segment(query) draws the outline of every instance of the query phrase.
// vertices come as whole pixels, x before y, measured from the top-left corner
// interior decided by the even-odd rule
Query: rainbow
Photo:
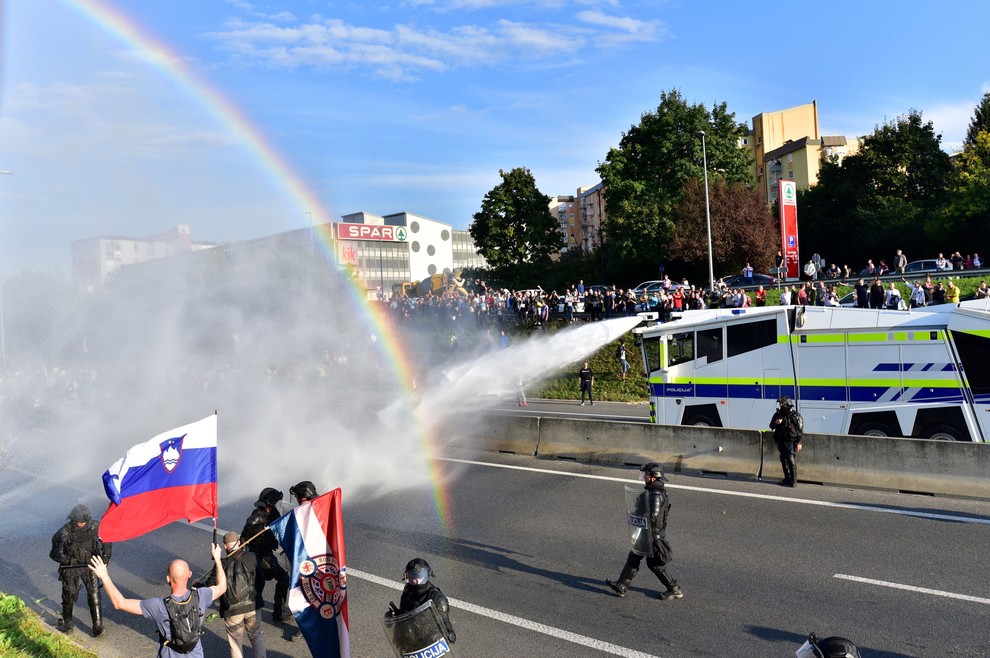
[[[331,215],[320,199],[256,125],[228,98],[188,65],[187,60],[138,24],[118,8],[103,0],[61,0],[63,4],[93,23],[126,46],[137,51],[158,70],[203,107],[257,158],[262,167],[285,194],[294,201],[309,220],[329,262],[334,262],[331,232],[317,229],[331,222]],[[341,276],[353,303],[379,337],[377,345],[386,361],[392,364],[392,373],[398,385],[411,394],[415,377],[412,363],[399,340],[398,331],[368,303],[363,289],[349,277]],[[442,484],[444,479],[437,460],[428,459],[434,508],[442,530],[446,534],[451,522],[449,498]],[[429,455],[433,455],[431,434],[416,408],[411,406],[409,410],[415,422],[416,432]]]

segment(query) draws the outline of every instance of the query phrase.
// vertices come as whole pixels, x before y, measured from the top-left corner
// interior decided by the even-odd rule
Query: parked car
[[[937,265],[937,259],[924,259],[908,263],[905,268],[905,273],[923,273],[945,271],[951,271],[953,268],[951,261],[945,258],[945,267],[940,269]]]
[[[719,284],[732,288],[763,285],[765,287],[776,285],[777,279],[769,275],[754,273],[750,281],[740,273],[738,274],[726,276],[719,280]]]
[[[652,280],[648,281],[645,281],[634,287],[629,289],[632,292],[637,296],[642,295],[649,286],[656,284],[662,284],[662,281],[658,280]]]

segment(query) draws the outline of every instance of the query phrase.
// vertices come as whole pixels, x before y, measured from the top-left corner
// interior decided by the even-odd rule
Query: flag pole
[[[218,473],[216,478],[217,484],[215,491],[213,503],[213,534],[212,541],[214,546],[218,545],[217,535],[218,513],[218,498],[219,480]],[[215,408],[214,415],[218,417],[218,412]],[[218,445],[219,441],[217,441]]]

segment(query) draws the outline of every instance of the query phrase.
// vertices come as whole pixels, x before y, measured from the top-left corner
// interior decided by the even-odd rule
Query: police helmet
[[[277,503],[283,499],[283,495],[282,492],[271,487],[266,487],[260,492],[258,499],[255,503],[255,507],[261,507],[265,506],[276,507]]]
[[[403,577],[403,581],[409,584],[416,585],[422,585],[428,583],[430,577],[434,576],[432,569],[426,560],[419,558],[415,558],[407,563]]]
[[[853,642],[844,637],[834,636],[819,640],[812,632],[803,646],[796,651],[796,658],[861,658],[858,648]]]
[[[792,406],[792,401],[790,397],[786,395],[778,397],[777,403],[778,407],[782,409]]]
[[[665,482],[668,481],[664,474],[663,468],[661,464],[657,462],[649,462],[642,465],[640,469],[644,474],[647,474],[654,478],[658,479]]]
[[[89,523],[92,519],[90,510],[87,506],[80,504],[72,508],[68,517],[68,520],[77,523]]]
[[[290,494],[296,497],[297,501],[302,502],[302,499],[312,499],[318,495],[314,484],[310,481],[302,481],[289,489]]]

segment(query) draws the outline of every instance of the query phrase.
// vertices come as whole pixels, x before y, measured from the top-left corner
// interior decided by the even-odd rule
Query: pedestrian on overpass
[[[784,475],[781,486],[796,487],[796,453],[802,450],[803,426],[803,419],[794,407],[790,397],[785,395],[778,398],[778,406],[770,422],[769,428],[773,430]]]
[[[640,539],[635,541],[617,581],[605,580],[607,586],[619,597],[624,597],[628,590],[628,586],[636,574],[644,557],[648,567],[667,589],[659,595],[661,601],[684,598],[683,592],[676,581],[670,578],[664,569],[672,556],[672,550],[665,537],[667,519],[671,505],[664,485],[666,481],[661,463],[649,462],[640,468],[646,489],[631,502],[637,509],[630,509],[628,516],[634,528],[634,535]],[[632,492],[632,486],[627,489]]]

